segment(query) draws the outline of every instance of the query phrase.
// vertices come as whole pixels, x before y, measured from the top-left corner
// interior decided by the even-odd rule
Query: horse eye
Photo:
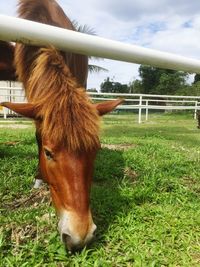
[[[52,154],[49,150],[45,149],[44,148],[44,152],[47,159],[49,160],[53,159],[53,155]]]

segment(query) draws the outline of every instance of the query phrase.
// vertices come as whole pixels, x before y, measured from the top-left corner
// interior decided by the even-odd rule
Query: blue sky
[[[86,24],[95,30],[98,36],[129,43],[178,54],[193,58],[200,59],[200,1],[196,0],[191,1],[181,0],[156,0],[152,1],[148,0],[116,0],[112,1],[104,0],[86,0],[82,1],[72,0],[57,0],[62,7],[67,15],[72,19],[78,20],[80,24]],[[88,88],[99,88],[101,82],[108,76],[122,83],[128,83],[138,77],[138,66],[139,65],[109,60],[106,59],[98,62],[92,61],[91,63],[100,65],[110,71],[106,73],[94,74],[90,74],[88,80]],[[16,10],[17,0],[8,0],[0,2],[0,13],[9,15],[16,16]]]

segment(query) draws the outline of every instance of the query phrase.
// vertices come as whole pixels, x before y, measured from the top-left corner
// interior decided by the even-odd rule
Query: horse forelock
[[[28,100],[34,103],[38,108],[38,117],[42,118],[41,127],[41,132],[44,137],[53,142],[59,145],[66,145],[69,151],[91,150],[99,146],[99,117],[95,108],[92,104],[84,88],[80,87],[76,80],[72,75],[63,58],[60,52],[59,52],[52,47],[50,48],[40,49],[37,58],[33,64],[32,72],[27,84],[27,96]]]

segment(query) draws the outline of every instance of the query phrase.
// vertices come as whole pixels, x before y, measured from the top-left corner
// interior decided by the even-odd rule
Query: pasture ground
[[[49,197],[47,186],[43,186],[42,190],[32,190],[35,169],[37,165],[37,150],[34,137],[34,129],[28,121],[22,124],[28,124],[28,128],[8,128],[5,123],[1,122],[4,126],[0,130],[0,266],[30,267],[35,266],[60,267],[65,266],[98,267],[133,266],[140,267],[167,266],[195,267],[200,266],[200,131],[190,113],[172,114],[150,114],[150,120],[138,126],[136,114],[109,115],[104,118],[101,139],[103,146],[97,157],[91,201],[94,220],[98,227],[96,240],[91,247],[73,255],[68,254],[61,243],[57,229],[57,219]]]

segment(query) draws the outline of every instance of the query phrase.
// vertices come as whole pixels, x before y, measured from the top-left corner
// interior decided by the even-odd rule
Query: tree
[[[94,65],[89,64],[88,67],[89,72],[92,73],[107,72],[108,72],[108,70],[100,66],[95,65],[93,64]]]
[[[189,92],[190,92],[190,95],[200,96],[200,81],[197,81],[196,83],[192,85]]]
[[[185,82],[186,74],[183,72],[173,71],[173,73],[162,73],[159,80],[159,83],[153,91],[153,93],[158,94],[174,94],[186,85],[186,80]]]
[[[95,30],[87,25],[80,25],[76,20],[72,20],[73,27],[77,30],[76,31],[87,34],[92,35],[96,35],[96,34]],[[88,64],[88,68],[89,72],[94,73],[94,72],[98,73],[103,71],[104,72],[108,72],[108,70],[100,66]],[[89,59],[101,60],[103,60],[98,57],[89,57]]]
[[[194,84],[195,84],[200,81],[200,74],[195,74],[194,79],[193,85]]]
[[[129,92],[129,88],[127,84],[122,84],[118,82],[114,82],[113,79],[111,81],[109,77],[108,77],[103,81],[105,82],[101,83],[100,90],[101,88],[101,92],[106,93],[110,92],[111,93],[127,93]]]
[[[177,91],[177,95],[185,95],[196,96],[200,96],[200,81],[199,81],[195,83],[194,83],[191,85],[187,85],[181,88],[181,89]]]
[[[141,80],[136,79],[129,83],[128,87],[129,89],[129,93],[141,93],[143,91],[142,84]]]
[[[94,93],[98,92],[96,88],[89,88],[91,89],[87,89],[87,92],[94,92]]]
[[[105,82],[101,83],[100,87],[100,91],[104,93],[111,92],[113,89],[113,82],[109,80],[111,79],[108,77],[103,81]]]
[[[141,78],[141,89],[142,89],[141,93],[146,93],[144,94],[152,93],[152,92],[157,85],[158,85],[160,76],[160,70],[154,67],[142,65],[140,65],[139,70],[139,75]]]
[[[141,78],[141,93],[145,93],[146,94],[150,93],[155,94],[173,94],[183,86],[186,84],[186,79],[188,75],[187,73],[179,71],[164,69],[157,68],[149,66],[141,65],[139,69],[139,74]]]

